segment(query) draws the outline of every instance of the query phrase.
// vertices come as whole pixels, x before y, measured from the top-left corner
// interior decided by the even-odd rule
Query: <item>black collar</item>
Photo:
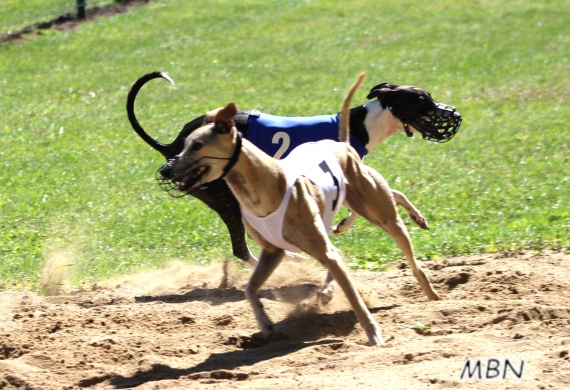
[[[241,132],[238,131],[236,137],[236,144],[235,149],[233,154],[229,159],[228,163],[227,164],[223,169],[223,173],[222,174],[217,180],[223,179],[229,172],[233,167],[237,161],[242,147],[242,136]]]

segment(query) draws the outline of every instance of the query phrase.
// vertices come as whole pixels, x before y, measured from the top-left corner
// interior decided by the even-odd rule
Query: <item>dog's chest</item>
[[[282,117],[265,114],[254,111],[249,114],[247,139],[266,153],[275,158],[280,159],[287,157],[292,150],[303,144],[311,142],[315,142],[327,139],[337,141],[339,140],[339,115],[324,115],[309,117]],[[350,137],[350,142],[362,158],[368,152],[360,142],[351,134]]]
[[[251,225],[267,240],[277,247],[294,252],[303,251],[291,243],[285,241],[282,234],[285,215],[293,187],[298,178],[302,176],[307,178],[319,188],[324,196],[324,213],[321,217],[326,231],[330,230],[334,215],[338,212],[344,201],[346,194],[346,184],[344,174],[337,160],[329,150],[331,141],[324,141],[304,144],[293,150],[287,158],[281,161],[287,180],[287,187],[285,195],[279,207],[272,213],[263,217],[252,216],[242,207],[242,214],[246,221]]]

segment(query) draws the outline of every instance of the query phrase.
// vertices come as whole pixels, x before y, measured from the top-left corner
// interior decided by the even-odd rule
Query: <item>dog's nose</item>
[[[166,163],[159,171],[160,175],[164,178],[170,178],[172,171],[172,166],[170,163]]]

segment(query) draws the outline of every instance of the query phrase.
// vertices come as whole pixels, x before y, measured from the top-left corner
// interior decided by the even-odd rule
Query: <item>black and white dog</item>
[[[411,86],[399,86],[388,83],[381,83],[370,90],[367,99],[374,99],[364,105],[350,109],[350,120],[351,144],[362,157],[380,143],[392,135],[404,131],[410,138],[414,132],[421,134],[424,139],[436,142],[445,142],[451,139],[457,132],[462,120],[461,115],[451,106],[435,102],[429,93],[419,88]],[[283,158],[297,146],[303,143],[325,139],[338,139],[338,114],[309,117],[278,117],[254,111],[240,111],[233,119],[238,130],[242,135],[268,154],[276,158]],[[239,205],[224,180],[218,180],[190,191],[183,185],[164,178],[158,173],[157,179],[163,189],[169,192],[180,191],[181,196],[189,194],[201,200],[219,214],[229,230],[234,256],[253,265],[255,260],[248,247],[245,238],[245,232]],[[128,117],[132,127],[142,139],[166,158],[167,162],[174,160],[184,148],[184,142],[188,135],[204,124],[207,114],[199,117],[186,124],[173,142],[169,144],[160,143],[146,133],[136,118],[134,111],[135,98],[142,87],[151,80],[161,78],[174,83],[165,73],[155,72],[146,75],[137,80],[128,95],[127,104]],[[353,216],[342,226],[343,222],[337,226],[336,232],[345,231],[357,216]]]

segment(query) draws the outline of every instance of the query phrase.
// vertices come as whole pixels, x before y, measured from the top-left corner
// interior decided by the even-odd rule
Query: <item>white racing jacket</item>
[[[242,206],[241,211],[245,220],[251,225],[268,241],[277,247],[293,252],[302,252],[292,243],[288,243],[282,237],[283,221],[293,187],[299,177],[304,176],[320,188],[325,197],[325,208],[324,213],[321,217],[326,230],[330,230],[334,215],[338,212],[344,201],[346,194],[346,186],[344,174],[336,158],[328,151],[332,142],[337,143],[329,140],[303,144],[294,149],[285,159],[279,161],[286,174],[286,190],[283,200],[277,209],[265,217],[252,216]]]

